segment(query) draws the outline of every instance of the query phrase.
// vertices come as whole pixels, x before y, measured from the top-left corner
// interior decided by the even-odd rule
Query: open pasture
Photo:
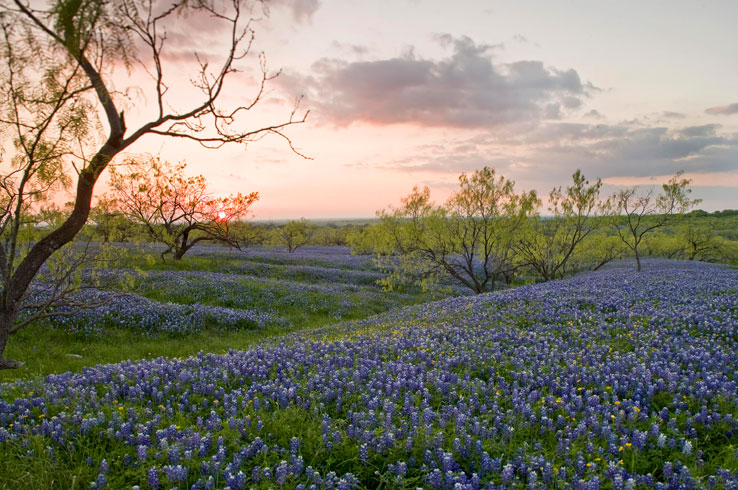
[[[8,488],[210,488],[424,488],[428,489],[529,488],[735,488],[738,483],[738,270],[699,263],[652,261],[638,275],[628,267],[615,267],[565,280],[533,285],[471,298],[457,298],[400,309],[372,317],[274,338],[244,350],[179,359],[161,358],[107,365],[3,385],[0,408],[0,458],[7,463],[3,481]]]

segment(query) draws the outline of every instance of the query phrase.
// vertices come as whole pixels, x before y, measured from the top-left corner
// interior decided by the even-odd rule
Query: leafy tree
[[[575,270],[587,270],[596,271],[612,261],[621,259],[626,251],[624,245],[618,236],[606,233],[605,233],[601,226],[597,231],[584,240],[572,259],[576,264],[571,268]]]
[[[717,243],[717,237],[710,227],[697,225],[689,220],[679,228],[679,238],[683,241],[685,250],[685,255],[688,260],[710,260],[717,255],[719,255],[719,247]]]
[[[442,276],[447,276],[477,293],[493,290],[498,280],[510,281],[518,266],[514,260],[514,245],[523,226],[533,211],[537,197],[534,192],[515,194],[514,182],[496,174],[494,170],[486,167],[469,175],[462,173],[459,179],[459,188],[442,207],[431,203],[429,189],[415,187],[410,195],[403,199],[401,207],[379,212],[380,222],[375,234],[374,247],[380,263],[393,271],[384,283],[389,287],[408,281],[426,285]]]
[[[533,269],[546,281],[562,277],[567,273],[574,272],[578,266],[570,267],[575,262],[571,260],[577,249],[596,227],[593,215],[599,212],[602,208],[598,198],[601,185],[601,179],[590,185],[579,169],[573,175],[573,184],[562,191],[562,187],[554,188],[549,195],[548,216],[530,220],[527,232],[522,236],[517,245],[522,262]]]
[[[269,240],[269,232],[263,224],[256,224],[245,221],[236,221],[230,225],[229,233],[238,244],[240,248],[263,245]]]
[[[225,105],[228,81],[250,51],[254,37],[250,15],[255,9],[247,1],[175,0],[166,5],[154,0],[52,0],[47,9],[27,0],[1,0],[0,5],[0,134],[4,134],[0,178],[0,279],[0,368],[14,368],[20,364],[3,356],[9,337],[26,323],[17,321],[31,284],[49,258],[72,241],[87,222],[96,182],[112,160],[147,135],[174,137],[216,148],[228,143],[247,143],[269,134],[280,136],[296,151],[283,129],[304,121],[307,113],[299,117],[297,103],[286,119],[254,128],[244,126],[244,118],[262,99],[267,82],[275,76],[268,72],[264,58],[260,55],[261,77],[252,97],[236,105]],[[222,58],[206,59],[193,54],[190,78],[198,95],[189,95],[184,103],[173,99],[170,84],[183,77],[167,78],[174,61],[183,70],[181,46],[171,49],[165,32],[184,20],[192,26],[199,16],[222,24],[216,31],[226,36]],[[45,227],[41,235],[28,242],[26,232],[28,217],[56,192],[69,188],[74,202],[70,213],[61,221]],[[146,93],[146,89],[133,86],[130,71],[138,66],[151,76],[149,113],[139,110],[141,122],[128,129],[122,108],[134,104],[133,92]]]
[[[379,223],[370,227],[361,236],[354,240],[354,246],[357,251],[356,242],[361,242],[362,251],[373,250],[377,265],[389,273],[381,282],[385,288],[390,290],[414,283],[426,287],[437,280],[438,276],[442,273],[437,262],[426,258],[435,254],[436,249],[432,240],[444,235],[442,229],[445,218],[444,211],[433,204],[430,199],[430,190],[426,186],[422,190],[415,186],[409,195],[401,199],[401,206],[396,209],[378,211]]]
[[[284,245],[287,249],[289,253],[294,253],[297,249],[310,243],[315,231],[315,227],[310,224],[304,217],[299,220],[292,220],[273,231],[274,242],[280,245]]]
[[[650,256],[661,257],[674,260],[680,260],[685,258],[686,252],[686,243],[678,234],[662,232],[656,230],[645,237],[641,243],[640,250],[644,255]]]
[[[641,254],[640,245],[646,235],[672,222],[677,217],[683,214],[701,200],[689,200],[691,180],[682,178],[683,173],[679,172],[666,183],[662,185],[662,192],[655,196],[653,187],[644,192],[639,192],[638,187],[626,188],[613,195],[610,200],[609,207],[613,217],[613,225],[617,234],[623,242],[635,255],[637,271],[641,270]]]
[[[716,260],[722,262],[735,265],[738,265],[738,241],[726,239],[720,236],[716,236],[714,244],[716,251]]]
[[[379,250],[388,247],[385,243],[389,240],[382,236],[381,229],[378,223],[372,223],[352,229],[347,235],[346,239],[346,243],[350,248],[352,254],[357,255],[375,255]]]
[[[161,257],[171,254],[177,261],[197,243],[205,241],[222,243],[240,249],[237,237],[231,233],[230,223],[246,219],[250,207],[258,198],[256,191],[247,195],[237,194],[222,198],[211,198],[207,192],[206,180],[203,176],[187,177],[184,173],[187,164],[174,165],[154,157],[147,157],[142,159],[128,159],[130,172],[121,173],[115,167],[111,168],[111,186],[115,203],[127,218],[143,225],[151,239],[167,246]]]
[[[313,239],[313,243],[318,245],[329,246],[346,246],[349,240],[349,236],[357,230],[364,228],[362,226],[351,224],[339,226],[332,224],[317,227]]]
[[[116,209],[116,203],[112,200],[108,198],[103,198],[98,200],[97,204],[91,209],[90,215],[90,219],[94,225],[94,233],[98,237],[105,243],[120,241],[127,241],[135,235],[137,224],[131,220],[123,213]]]

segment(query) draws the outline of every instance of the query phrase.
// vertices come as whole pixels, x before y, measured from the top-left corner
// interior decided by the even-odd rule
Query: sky
[[[254,23],[255,38],[250,55],[242,61],[242,72],[233,76],[222,101],[238,105],[254,94],[259,52],[265,55],[271,73],[281,70],[243,124],[255,126],[286,119],[297,97],[302,96],[301,109],[310,111],[305,123],[285,130],[304,159],[279,137],[268,137],[253,143],[210,150],[189,143],[146,136],[131,151],[157,153],[167,161],[187,161],[189,172],[206,176],[213,195],[258,191],[261,199],[252,207],[256,219],[373,217],[378,210],[395,205],[417,185],[428,185],[435,202],[443,202],[457,187],[459,174],[488,166],[517,183],[515,188],[547,194],[553,186],[566,185],[577,168],[591,180],[602,178],[604,195],[630,185],[660,185],[680,170],[693,180],[693,196],[703,200],[699,207],[709,211],[738,207],[738,64],[736,60],[738,1],[632,1],[566,0],[556,1],[272,0],[268,13]],[[167,40],[166,74],[180,82],[190,80],[194,50],[215,64],[222,30],[217,23],[179,17]],[[150,80],[140,76],[141,93],[128,110],[130,120],[144,119],[151,109]],[[193,94],[172,82],[172,104],[186,106]]]

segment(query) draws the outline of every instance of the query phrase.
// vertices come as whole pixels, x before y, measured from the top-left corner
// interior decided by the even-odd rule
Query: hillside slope
[[[107,366],[0,387],[0,457],[10,468],[0,479],[6,488],[67,488],[74,481],[115,488],[271,488],[544,488],[737,488],[738,474],[738,270],[706,264],[652,261],[639,274],[628,268],[614,268],[569,279],[480,296],[440,301],[284,339],[278,344],[221,356],[204,354],[188,359],[160,359]]]

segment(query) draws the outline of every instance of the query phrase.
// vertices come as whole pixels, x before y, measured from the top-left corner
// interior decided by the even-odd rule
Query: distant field
[[[0,394],[0,457],[6,467],[0,480],[5,488],[223,488],[444,489],[559,488],[738,488],[738,271],[727,267],[689,262],[647,261],[640,275],[624,264],[562,280],[473,297],[446,299],[262,341],[245,350],[178,359],[158,358],[88,368],[77,374],[69,373],[2,385]],[[283,256],[261,261],[272,265],[293,263],[297,257]],[[148,285],[157,290],[170,279],[164,273]],[[275,278],[269,287],[277,288],[290,279]]]

